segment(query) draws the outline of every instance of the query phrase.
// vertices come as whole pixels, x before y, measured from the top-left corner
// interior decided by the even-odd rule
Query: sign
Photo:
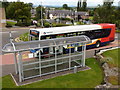
[[[39,32],[34,30],[32,30],[31,29],[30,34],[35,36],[39,36]]]

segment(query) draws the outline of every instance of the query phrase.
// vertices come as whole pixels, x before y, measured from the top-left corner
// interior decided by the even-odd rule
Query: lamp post
[[[41,27],[43,27],[43,22],[42,11],[42,0],[41,2]]]

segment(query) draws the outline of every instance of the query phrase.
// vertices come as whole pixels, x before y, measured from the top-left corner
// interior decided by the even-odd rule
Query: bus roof
[[[44,28],[30,29],[31,30],[35,30],[41,33],[40,34],[42,37],[42,35],[46,35],[59,34],[67,33],[72,32],[84,31],[88,31],[92,30],[101,29],[102,28],[101,25],[96,24],[93,24],[89,25],[82,25],[70,26],[58,27]]]

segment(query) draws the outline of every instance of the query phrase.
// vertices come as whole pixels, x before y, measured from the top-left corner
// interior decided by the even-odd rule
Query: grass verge
[[[10,75],[5,76],[1,79],[3,79],[3,85],[2,83],[3,88],[93,88],[98,85],[101,84],[102,80],[103,82],[103,73],[100,67],[99,66],[98,62],[93,58],[90,58],[86,60],[86,65],[92,68],[90,70],[77,72],[76,74],[71,74],[63,76],[59,76],[54,78],[41,81],[38,81],[38,82],[27,85],[21,86],[16,86],[13,81]]]
[[[120,49],[120,48],[118,49],[116,49],[107,51],[102,54],[104,57],[108,57],[111,58],[109,62],[107,63],[109,64],[113,67],[120,67],[120,63],[118,61],[118,52]]]
[[[116,30],[116,33],[120,33],[120,30]]]
[[[110,50],[103,53],[102,55],[105,57],[109,57],[111,59],[107,62],[109,66],[111,68],[117,67],[120,68],[120,63],[117,61],[119,60],[118,57],[118,52],[120,49],[120,48],[118,49]],[[111,84],[116,85],[120,84],[119,82],[118,84],[119,79],[118,81],[118,76],[110,76],[109,75],[108,80]],[[119,72],[119,71],[118,70],[118,72]]]

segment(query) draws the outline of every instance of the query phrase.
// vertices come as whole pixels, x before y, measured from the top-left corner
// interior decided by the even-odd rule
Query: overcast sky
[[[79,0],[20,0],[21,1],[29,3],[30,2],[34,4],[35,5],[40,5],[40,2],[42,1],[43,5],[47,5],[58,6],[62,6],[64,4],[68,4],[68,6],[76,6],[78,1]],[[97,6],[98,4],[102,4],[103,2],[103,0],[87,0],[88,7],[89,6]],[[118,6],[118,3],[120,0],[114,0],[114,5],[117,6]],[[9,1],[18,1],[16,0],[6,0]],[[3,0],[0,0],[1,1]]]

